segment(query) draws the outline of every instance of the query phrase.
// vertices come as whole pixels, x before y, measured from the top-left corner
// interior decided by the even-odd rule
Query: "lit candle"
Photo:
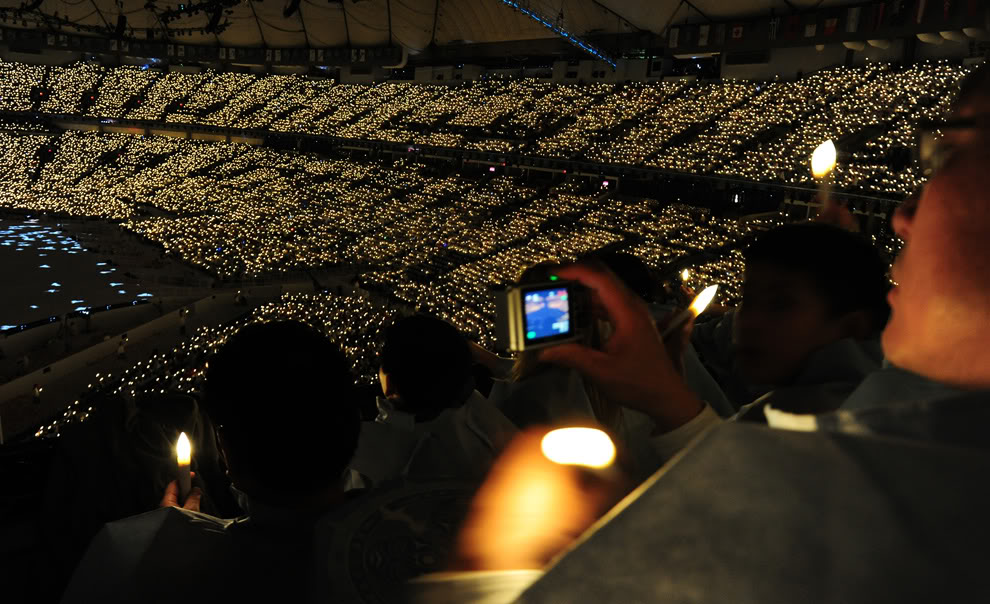
[[[695,297],[690,306],[675,317],[661,335],[664,339],[682,326],[688,321],[698,317],[704,312],[714,298],[718,288],[718,284],[707,287],[703,290]]]
[[[176,449],[178,468],[177,480],[179,493],[178,502],[180,507],[183,505],[191,489],[191,477],[190,473],[191,453],[191,444],[185,432],[181,432],[176,445]]]
[[[812,174],[819,184],[819,197],[822,204],[827,204],[830,198],[831,180],[830,176],[835,168],[837,160],[836,148],[831,140],[827,140],[816,148],[812,156],[811,161]]]
[[[690,276],[690,270],[686,268],[682,270],[681,275],[681,280],[686,283],[689,280]]]
[[[611,438],[604,432],[595,428],[572,427],[553,430],[545,435],[541,443],[541,450],[546,458],[555,463],[565,465],[576,465],[599,469],[607,467],[615,460],[616,450]]]

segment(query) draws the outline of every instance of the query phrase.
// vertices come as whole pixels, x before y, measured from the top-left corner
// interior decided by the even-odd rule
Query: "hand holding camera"
[[[615,331],[599,351],[576,342],[577,336],[545,341],[553,346],[546,347],[539,355],[542,361],[574,368],[592,380],[606,396],[623,405],[647,414],[656,422],[658,431],[665,432],[687,423],[703,410],[704,405],[688,388],[679,374],[645,304],[601,264],[585,263],[562,268],[556,273],[560,279],[578,283],[587,291],[590,301],[604,309]],[[517,315],[515,321],[526,322]]]

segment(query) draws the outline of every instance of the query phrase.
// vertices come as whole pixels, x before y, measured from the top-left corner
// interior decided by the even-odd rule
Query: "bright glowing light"
[[[609,466],[614,460],[617,451],[612,441],[606,433],[598,429],[590,428],[573,427],[554,430],[545,435],[541,444],[542,452],[546,458],[556,463],[564,465],[579,465],[594,468],[603,468]]]
[[[179,466],[186,466],[190,465],[191,455],[191,444],[185,432],[181,432],[176,445],[177,461]]]
[[[712,301],[717,293],[718,285],[716,284],[706,288],[696,296],[690,306],[691,311],[697,316],[701,315]]]
[[[818,146],[814,152],[811,159],[812,171],[813,176],[818,179],[824,178],[835,168],[837,155],[835,145],[830,139]]]
[[[686,281],[689,280],[690,276],[690,270],[686,268],[684,269],[683,269],[681,273],[681,277],[682,281]]]

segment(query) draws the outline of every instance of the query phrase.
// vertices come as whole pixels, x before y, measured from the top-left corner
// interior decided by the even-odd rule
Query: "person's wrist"
[[[705,403],[681,382],[658,390],[650,399],[651,405],[646,414],[655,422],[654,434],[660,434],[672,431],[686,424],[698,416],[704,409]]]

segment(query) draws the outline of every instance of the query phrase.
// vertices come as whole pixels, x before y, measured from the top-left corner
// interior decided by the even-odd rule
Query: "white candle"
[[[837,153],[834,144],[831,140],[827,140],[816,148],[811,159],[811,166],[813,177],[819,181],[819,200],[823,205],[828,203],[830,198],[831,186],[831,175],[837,163]]]
[[[191,489],[191,476],[190,472],[191,456],[191,444],[185,432],[181,432],[176,445],[176,450],[178,466],[177,480],[178,486],[178,501],[179,507],[182,507]]]
[[[545,457],[555,463],[566,465],[578,465],[598,469],[604,468],[611,465],[616,455],[616,449],[610,437],[604,432],[598,429],[581,427],[573,427],[554,430],[546,434],[541,442],[541,449]]]
[[[664,339],[682,326],[689,320],[696,318],[702,314],[714,298],[718,288],[717,284],[708,287],[703,290],[697,295],[689,307],[675,316],[660,336]]]

